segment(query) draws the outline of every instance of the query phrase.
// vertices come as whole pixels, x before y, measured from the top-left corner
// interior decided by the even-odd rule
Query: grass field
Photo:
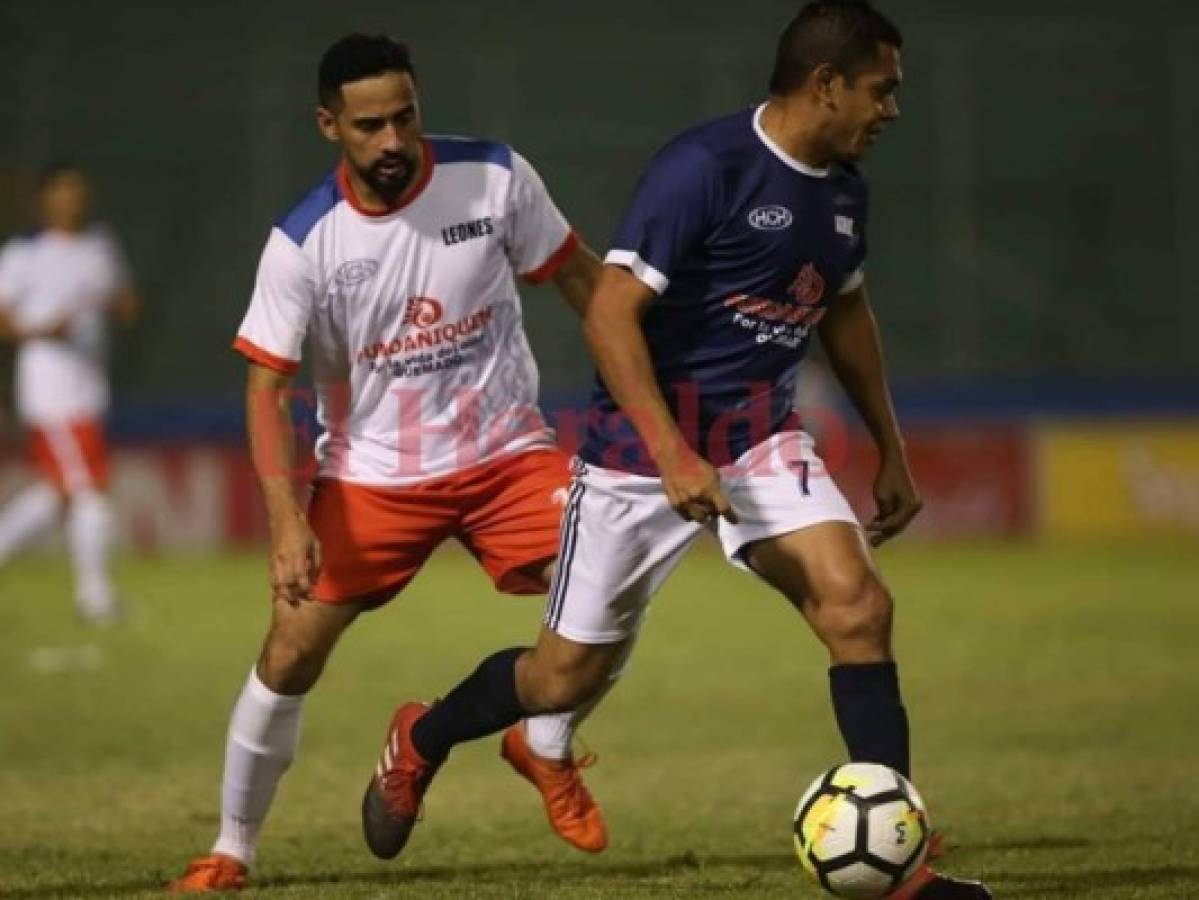
[[[818,897],[792,856],[789,833],[791,809],[804,783],[842,755],[828,706],[823,653],[786,605],[705,550],[693,554],[659,597],[628,677],[585,731],[601,762],[588,776],[609,818],[613,845],[598,858],[580,856],[551,836],[534,794],[499,762],[494,739],[458,750],[430,793],[425,819],[399,862],[376,863],[360,843],[357,806],[394,702],[444,690],[490,649],[528,640],[540,615],[539,600],[495,597],[467,557],[450,551],[436,557],[405,598],[354,627],[307,707],[301,754],[286,779],[264,835],[253,897],[432,898]],[[1199,562],[1193,546],[1156,544],[1045,548],[1025,545],[933,547],[907,543],[884,551],[882,564],[900,600],[898,645],[915,743],[916,782],[956,848],[946,868],[988,878],[1000,899],[1199,898]],[[261,559],[236,557],[211,560],[130,560],[121,565],[122,582],[136,606],[126,628],[97,634],[74,623],[64,570],[54,560],[30,560],[0,573],[0,897],[150,897],[214,836],[224,729],[231,704],[255,653],[266,618]]]

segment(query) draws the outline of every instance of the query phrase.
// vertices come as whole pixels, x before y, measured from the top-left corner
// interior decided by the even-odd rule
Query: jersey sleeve
[[[852,242],[846,276],[839,289],[838,294],[846,294],[858,289],[864,283],[867,252],[867,215],[868,207],[866,187],[864,181],[860,186],[861,195],[858,206],[854,209],[852,217],[838,216],[836,221],[838,229],[845,227],[850,230]]]
[[[270,235],[260,261],[250,305],[234,342],[234,349],[253,362],[284,374],[294,374],[299,368],[302,343],[306,333],[315,298],[315,282],[310,263],[300,248],[276,227]]]
[[[521,155],[512,151],[512,180],[510,188],[507,213],[511,222],[507,250],[513,268],[526,280],[534,284],[548,281],[577,248],[579,239],[553,201],[538,173]]]
[[[666,290],[679,264],[710,232],[720,200],[720,182],[715,160],[705,148],[693,143],[677,141],[659,152],[644,172],[620,224],[605,262],[627,268],[633,275],[660,295]]]

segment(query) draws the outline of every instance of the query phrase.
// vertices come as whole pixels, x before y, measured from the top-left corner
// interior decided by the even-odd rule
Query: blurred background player
[[[409,51],[389,38],[351,35],[332,45],[320,63],[318,125],[325,138],[341,146],[343,160],[272,230],[260,263],[256,286],[234,347],[249,360],[247,408],[251,452],[271,521],[272,622],[264,646],[232,713],[226,749],[220,832],[211,853],[194,861],[172,888],[182,893],[243,887],[278,782],[296,754],[301,705],[339,637],[359,613],[380,607],[403,589],[442,540],[456,537],[478,560],[501,592],[544,593],[557,551],[559,521],[569,466],[537,408],[538,373],[524,334],[514,274],[532,283],[552,281],[571,307],[582,313],[602,266],[568,225],[530,164],[505,144],[425,136]],[[606,845],[605,828],[569,754],[571,718],[563,714],[505,736],[503,756],[541,791],[554,829],[576,847],[596,852]],[[297,490],[287,391],[308,337],[324,434],[317,446],[318,473],[308,510]],[[392,857],[401,848],[371,845],[377,856]]]
[[[717,537],[729,562],[756,573],[799,610],[829,653],[832,705],[851,760],[883,763],[909,776],[909,729],[891,644],[892,601],[868,550],[904,529],[921,508],[887,386],[877,328],[865,288],[867,189],[856,163],[898,114],[901,34],[864,0],[821,0],[807,4],[781,34],[767,101],[684,132],[659,152],[639,182],[584,318],[584,331],[598,369],[587,438],[579,453],[563,528],[561,561],[536,649],[512,648],[494,655],[432,707],[412,702],[399,708],[386,740],[402,750],[387,777],[408,782],[406,791],[381,792],[391,815],[364,820],[369,839],[402,842],[413,827],[424,791],[453,746],[533,714],[571,708],[598,696],[641,626],[649,601],[705,528]],[[792,413],[800,362],[817,332],[835,374],[864,420],[881,458],[874,486],[877,515],[863,529]],[[939,875],[926,866],[899,889],[894,900],[987,900],[985,886]]]
[[[57,164],[46,170],[38,186],[39,229],[11,240],[0,251],[0,338],[17,345],[15,394],[18,417],[27,430],[29,452],[39,475],[0,512],[0,566],[60,519],[65,507],[67,540],[75,576],[75,597],[79,614],[88,622],[105,624],[119,615],[119,607],[108,567],[113,517],[106,496],[108,461],[103,422],[111,398],[106,370],[107,319],[113,316],[127,325],[136,317],[139,305],[120,249],[110,232],[90,221],[91,191],[87,176],[73,165]]]

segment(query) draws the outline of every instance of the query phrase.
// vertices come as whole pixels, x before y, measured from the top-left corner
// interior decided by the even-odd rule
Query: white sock
[[[572,711],[528,718],[524,722],[526,742],[533,753],[544,759],[563,760],[570,758],[573,736],[582,723],[596,708],[624,673],[636,638],[637,633],[626,643],[614,666],[607,683],[596,697]]]
[[[116,601],[109,570],[109,554],[111,542],[113,519],[107,497],[90,489],[74,493],[69,500],[67,522],[68,543],[76,577],[76,599],[81,613],[87,618],[95,619],[113,615],[116,611]]]
[[[62,505],[61,497],[55,488],[46,482],[38,481],[23,489],[0,513],[0,564],[5,563],[30,541],[51,527],[57,519]]]
[[[269,810],[279,781],[293,760],[298,744],[303,695],[287,696],[276,694],[261,682],[254,667],[234,707],[228,732],[223,780],[220,833],[211,851],[237,858],[248,866],[253,864],[258,834]]]

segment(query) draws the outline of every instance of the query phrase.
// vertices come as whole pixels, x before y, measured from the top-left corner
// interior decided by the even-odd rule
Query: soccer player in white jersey
[[[341,146],[342,160],[271,232],[261,259],[254,292],[234,347],[248,359],[248,437],[271,521],[272,620],[265,644],[233,710],[226,746],[220,832],[211,853],[196,859],[171,887],[181,893],[243,887],[275,788],[297,749],[300,708],[338,638],[360,612],[378,608],[404,589],[436,546],[449,537],[461,541],[504,593],[544,593],[557,552],[560,513],[569,480],[568,465],[537,407],[538,375],[522,327],[516,275],[531,283],[552,281],[569,304],[582,313],[602,265],[570,228],[529,163],[503,143],[426,136],[407,48],[387,38],[351,35],[332,45],[320,64],[318,126],[325,137]],[[557,834],[581,849],[598,852],[607,844],[604,824],[569,752],[576,716],[553,716],[512,727],[501,742],[504,758],[540,790]],[[324,433],[317,446],[318,471],[307,510],[293,487],[293,452],[286,391],[307,337]],[[372,846],[379,857],[393,857],[400,847]]]
[[[756,574],[798,608],[829,653],[832,704],[849,756],[910,773],[909,729],[891,644],[892,601],[868,549],[902,530],[921,509],[885,380],[878,332],[865,289],[867,190],[856,162],[898,114],[901,34],[868,0],[816,0],[805,5],[781,35],[766,102],[688,129],[666,145],[649,165],[625,214],[583,324],[598,370],[587,439],[581,448],[564,520],[560,564],[537,647],[507,649],[491,656],[432,708],[414,702],[401,707],[393,777],[409,799],[385,820],[364,819],[365,826],[399,843],[406,839],[436,768],[456,744],[496,731],[523,717],[593,701],[638,631],[652,596],[705,528],[718,538],[730,562]],[[861,528],[792,412],[801,356],[818,334],[834,371],[861,414],[879,450],[880,466],[874,489],[879,515]],[[925,866],[896,888],[891,900],[990,900],[986,886],[945,876]]]
[[[108,461],[103,422],[110,398],[105,359],[107,320],[113,316],[130,323],[139,309],[122,254],[110,232],[89,222],[91,188],[84,173],[71,165],[54,165],[43,174],[39,192],[40,229],[9,241],[0,251],[0,337],[17,345],[16,394],[17,414],[27,430],[29,451],[40,477],[23,489],[0,513],[0,567],[21,548],[60,520],[65,508],[66,533],[75,576],[75,598],[80,617],[94,625],[113,621],[120,613],[109,570],[109,553],[112,519],[106,494]]]

